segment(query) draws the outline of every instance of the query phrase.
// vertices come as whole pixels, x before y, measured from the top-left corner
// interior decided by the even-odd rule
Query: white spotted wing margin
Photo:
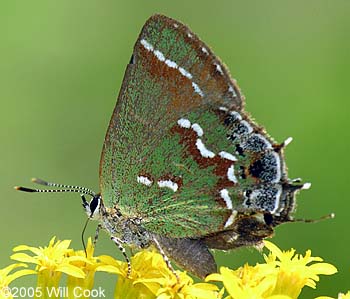
[[[170,238],[158,235],[155,236],[155,237],[166,255],[173,260],[176,264],[182,268],[187,270],[192,273],[194,273],[199,277],[203,279],[209,274],[217,272],[217,266],[213,256],[206,245],[203,241],[199,239],[181,238]]]

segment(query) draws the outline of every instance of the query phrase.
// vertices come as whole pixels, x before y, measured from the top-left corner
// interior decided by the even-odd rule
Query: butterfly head
[[[80,193],[82,200],[82,205],[90,220],[98,220],[104,207],[102,199],[101,194],[97,194],[88,188],[76,186],[59,184],[45,181],[34,177],[31,181],[37,184],[49,187],[54,187],[54,189],[35,189],[24,187],[15,187],[16,190],[27,192],[50,193],[72,192],[76,193]],[[86,200],[86,195],[91,196],[91,200],[89,201]]]
[[[103,206],[103,203],[102,198],[100,194],[97,194],[93,196],[89,203],[87,200],[86,200],[84,195],[82,195],[82,205],[88,217],[92,220],[97,220],[99,219],[101,214],[101,210]]]

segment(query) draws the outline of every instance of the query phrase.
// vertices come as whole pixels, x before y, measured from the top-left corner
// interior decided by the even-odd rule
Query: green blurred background
[[[295,248],[301,253],[310,248],[316,255],[337,266],[339,273],[330,277],[323,276],[316,291],[309,289],[303,292],[303,298],[310,298],[320,294],[336,296],[338,291],[345,291],[350,288],[349,229],[349,136],[350,1],[346,0],[275,1],[123,1],[99,0],[21,1],[0,1],[0,25],[1,173],[1,219],[0,268],[9,264],[12,248],[17,244],[46,245],[53,234],[62,239],[72,239],[73,248],[81,248],[80,234],[86,218],[77,194],[53,195],[19,193],[13,190],[14,185],[31,185],[29,179],[35,176],[57,182],[86,186],[98,191],[98,168],[101,149],[105,133],[134,43],[143,24],[149,16],[157,12],[166,14],[185,23],[205,41],[228,66],[247,98],[247,109],[268,131],[276,140],[281,141],[290,136],[295,138],[286,153],[290,177],[301,177],[313,184],[311,189],[300,193],[296,217],[314,219],[334,211],[337,218],[313,224],[298,223],[279,226],[273,241],[284,249]],[[218,264],[236,267],[248,262],[252,264],[262,260],[261,255],[251,249],[242,249],[231,253],[216,252]],[[105,234],[101,234],[96,253],[119,256],[119,252]],[[111,276],[99,274],[97,282],[106,283]],[[90,225],[89,234],[93,234],[95,225]]]

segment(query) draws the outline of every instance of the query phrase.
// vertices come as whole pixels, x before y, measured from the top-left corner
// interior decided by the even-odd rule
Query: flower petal
[[[283,255],[282,251],[274,244],[273,243],[266,240],[264,240],[264,244],[265,246],[271,253],[279,258]]]
[[[20,245],[13,248],[14,253],[15,252],[20,251],[30,251],[37,255],[41,255],[42,253],[42,251],[38,248],[25,245]]]
[[[209,275],[205,278],[206,283],[208,281],[223,281],[223,279],[222,275],[217,273],[214,273]]]
[[[338,272],[336,267],[328,263],[318,263],[314,264],[309,266],[309,267],[312,272],[317,274],[330,275],[334,274]]]
[[[124,273],[124,271],[123,271],[119,268],[112,265],[101,265],[96,268],[96,271],[106,272],[114,274],[123,275]]]
[[[16,253],[10,256],[10,258],[14,260],[16,260],[22,262],[28,263],[39,264],[38,260],[31,256],[27,254],[23,253]]]
[[[74,277],[81,278],[85,278],[86,275],[85,274],[81,269],[75,266],[68,264],[62,264],[64,265],[59,265],[56,269],[56,271],[62,272]]]
[[[20,277],[33,274],[37,274],[38,273],[34,270],[26,269],[17,271],[14,273],[7,276],[7,284],[11,283],[11,282]]]

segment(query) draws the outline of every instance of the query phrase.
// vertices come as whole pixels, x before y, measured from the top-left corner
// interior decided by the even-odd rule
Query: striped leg
[[[170,261],[168,257],[166,255],[164,251],[160,245],[157,239],[153,236],[153,240],[158,250],[162,256],[169,270],[174,274],[176,278],[178,283],[180,282],[179,276],[177,274],[172,266]]]
[[[131,273],[131,263],[126,253],[125,249],[122,244],[124,243],[123,241],[118,238],[114,237],[111,237],[111,240],[117,245],[119,249],[122,253],[126,261],[128,266],[127,277],[130,277]]]
[[[100,230],[102,227],[101,223],[100,225],[99,223],[96,229],[93,243],[93,246],[96,247],[96,244],[98,240]]]

